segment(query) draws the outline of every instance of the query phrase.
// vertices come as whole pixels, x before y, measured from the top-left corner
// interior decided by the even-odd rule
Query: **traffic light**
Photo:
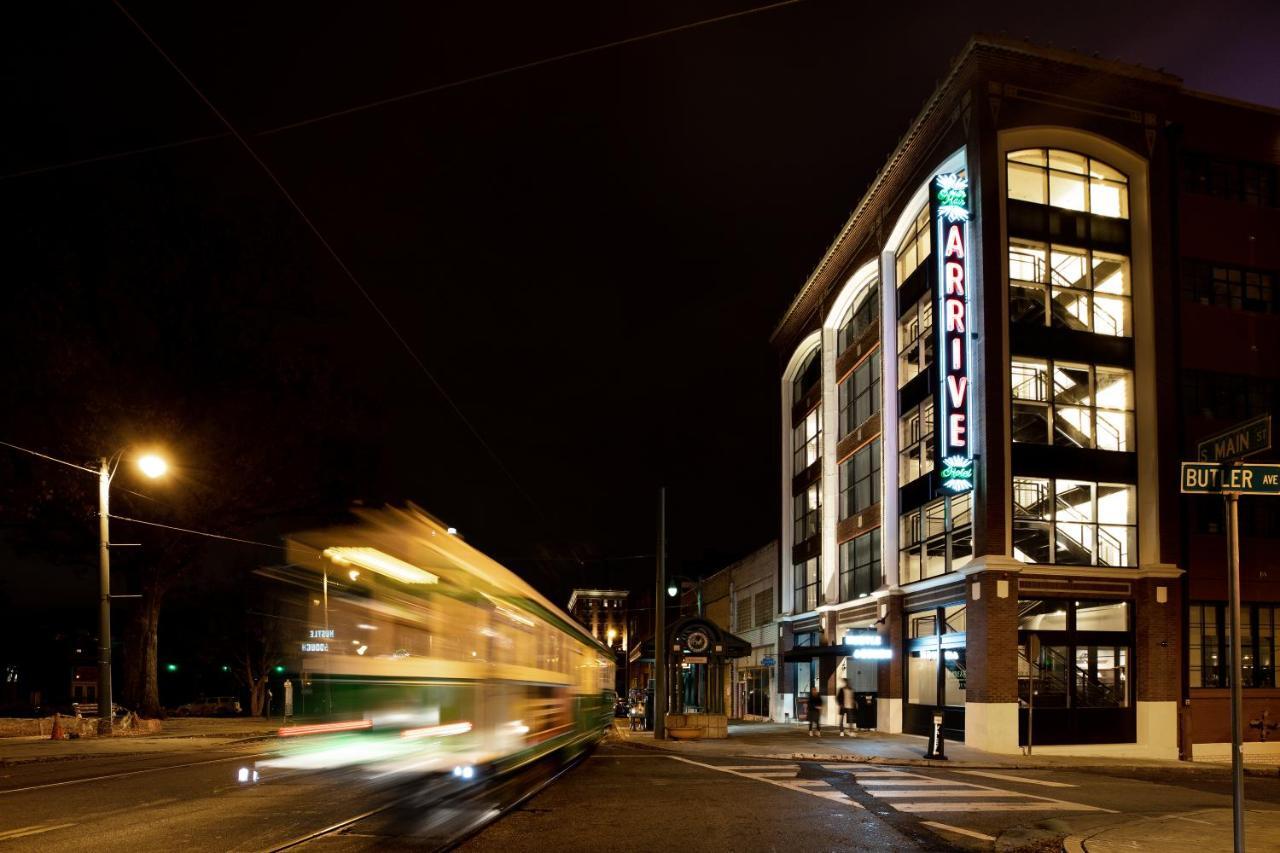
[[[178,665],[174,663],[170,663],[166,665],[166,670],[171,673],[178,671]]]
[[[224,672],[229,672],[230,667],[227,665],[222,665],[221,667],[221,671]]]
[[[276,665],[274,668],[276,673],[282,673],[285,671],[285,667],[282,665]]]

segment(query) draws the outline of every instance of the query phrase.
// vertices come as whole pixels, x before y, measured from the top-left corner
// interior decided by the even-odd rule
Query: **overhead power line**
[[[784,0],[782,1],[612,41],[490,71],[468,77],[366,102],[324,114],[301,119],[260,131],[256,135],[271,135],[403,101],[493,79],[547,65],[706,26],[798,4],[805,0]],[[37,167],[0,175],[0,181],[21,177],[27,177],[65,169],[202,143],[228,137],[229,133],[221,132]]]
[[[215,539],[269,548],[282,551],[286,550],[284,546],[204,531],[159,523],[113,514],[109,514],[111,519],[132,523]]]
[[[537,504],[465,414],[391,321],[359,279],[274,172],[240,132],[138,22],[118,0],[113,0],[114,4],[142,36],[228,130],[267,176],[327,252],[348,280],[357,290],[415,364],[527,502],[540,512]]]
[[[0,441],[1,445],[50,461],[87,472],[96,476],[100,474],[100,471],[83,465],[71,462],[37,451],[7,442]]]

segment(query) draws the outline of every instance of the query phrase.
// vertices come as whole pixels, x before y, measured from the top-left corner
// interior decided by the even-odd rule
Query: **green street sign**
[[[1280,464],[1249,464],[1227,465],[1209,462],[1184,462],[1181,469],[1180,491],[1185,494],[1216,494],[1229,493],[1267,495],[1280,495]]]
[[[1229,429],[1200,441],[1197,446],[1197,457],[1200,461],[1213,462],[1221,462],[1243,458],[1267,450],[1271,449],[1271,415],[1263,415],[1235,425]]]

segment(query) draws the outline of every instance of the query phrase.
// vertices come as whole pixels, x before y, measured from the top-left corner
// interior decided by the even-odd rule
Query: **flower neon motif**
[[[963,222],[969,220],[969,211],[967,205],[967,193],[968,185],[966,176],[956,173],[937,175],[938,190],[937,199],[939,206],[939,215],[951,222]]]

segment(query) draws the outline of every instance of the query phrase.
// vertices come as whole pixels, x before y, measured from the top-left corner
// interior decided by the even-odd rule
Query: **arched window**
[[[821,376],[821,348],[815,348],[805,359],[796,373],[793,382],[793,402],[799,402],[809,390],[818,384]]]
[[[896,251],[896,269],[897,285],[900,286],[920,265],[931,253],[929,205],[925,204],[908,227],[907,232]]]
[[[843,354],[864,331],[879,320],[879,280],[874,280],[866,286],[846,312],[838,327],[837,336],[837,354]]]
[[[1128,179],[1123,173],[1100,161],[1073,152],[1057,149],[1032,148],[1012,151],[1007,155],[1008,181],[1008,197],[1012,199],[1122,219],[1129,219],[1129,194]]]

